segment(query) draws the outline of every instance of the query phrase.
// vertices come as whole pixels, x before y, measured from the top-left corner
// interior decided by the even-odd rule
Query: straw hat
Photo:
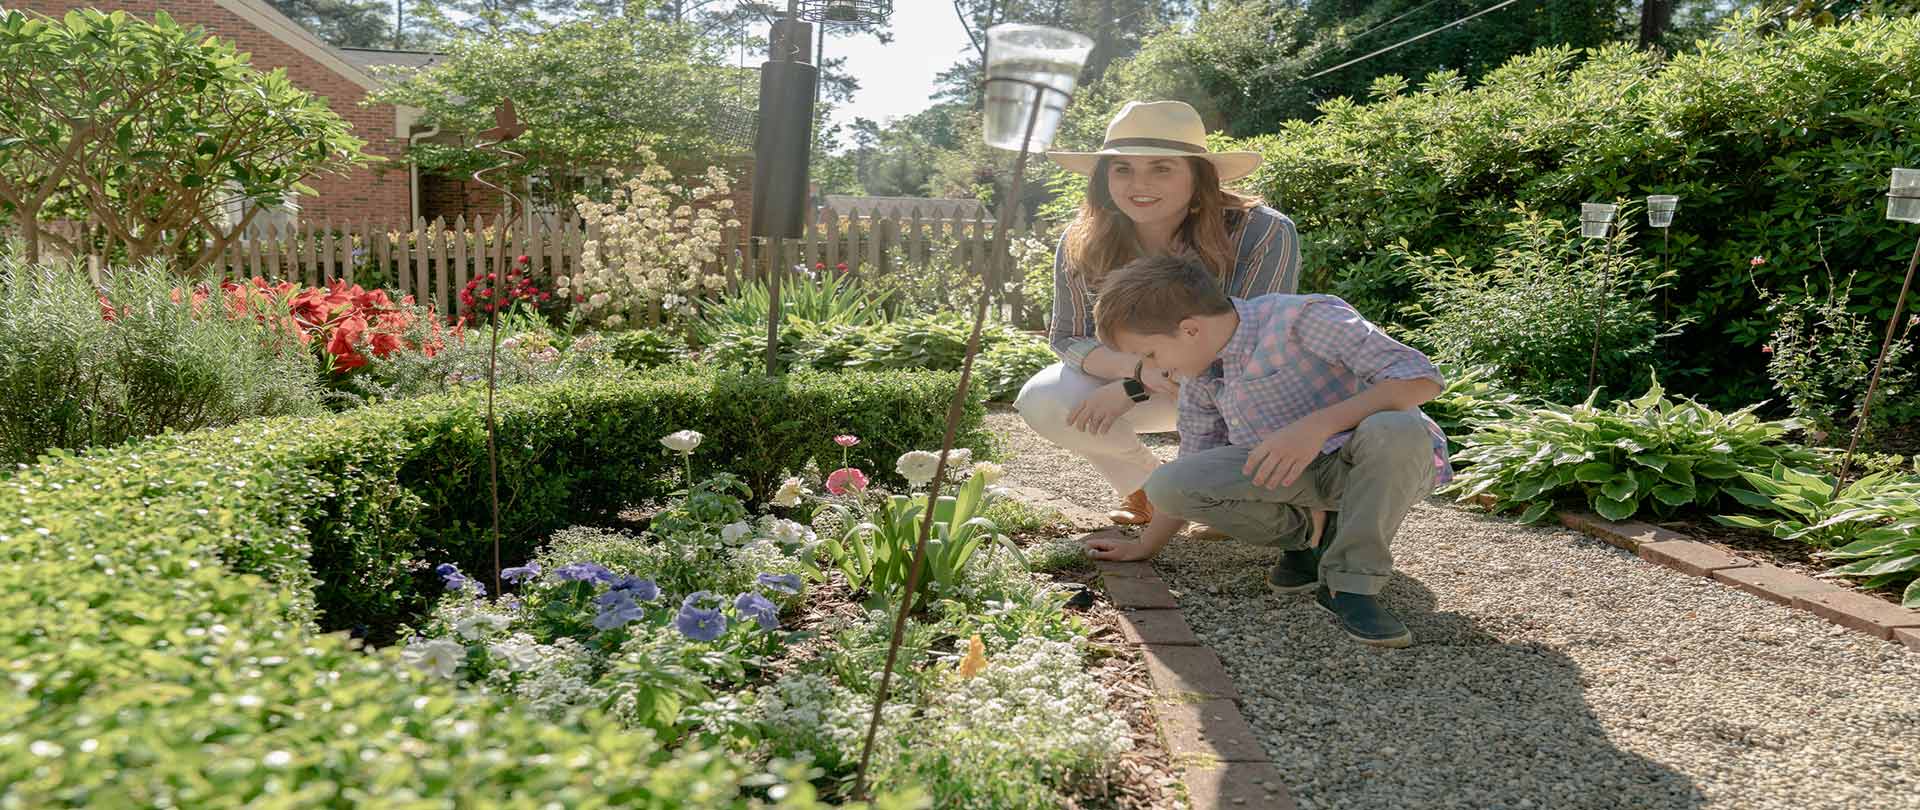
[[[1104,143],[1098,152],[1047,151],[1047,156],[1066,169],[1084,175],[1090,174],[1102,156],[1184,156],[1212,161],[1222,183],[1245,177],[1262,163],[1261,155],[1254,152],[1212,152],[1206,147],[1205,129],[1199,114],[1190,104],[1178,101],[1127,102],[1108,126]]]

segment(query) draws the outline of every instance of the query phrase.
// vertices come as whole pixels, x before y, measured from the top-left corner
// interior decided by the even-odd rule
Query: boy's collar
[[[1244,360],[1250,357],[1257,347],[1259,336],[1249,304],[1246,300],[1231,296],[1230,301],[1234,308],[1238,323],[1234,332],[1219,354],[1219,360]]]

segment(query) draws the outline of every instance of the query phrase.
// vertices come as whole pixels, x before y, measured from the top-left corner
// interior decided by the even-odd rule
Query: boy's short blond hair
[[[1221,314],[1232,311],[1233,304],[1203,263],[1192,257],[1157,256],[1136,259],[1109,274],[1096,297],[1094,312],[1095,334],[1104,343],[1112,347],[1118,331],[1149,335],[1166,335],[1176,332],[1181,322],[1192,317]]]

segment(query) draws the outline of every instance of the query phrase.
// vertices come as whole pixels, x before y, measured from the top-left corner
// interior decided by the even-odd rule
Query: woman
[[[1255,197],[1221,187],[1252,172],[1262,160],[1256,152],[1209,152],[1199,114],[1184,101],[1129,102],[1110,123],[1102,149],[1092,153],[1047,152],[1058,165],[1089,177],[1084,203],[1074,222],[1062,233],[1054,263],[1054,305],[1049,339],[1060,360],[1026,382],[1015,406],[1036,433],[1088,460],[1113,487],[1121,504],[1108,515],[1116,524],[1141,525],[1151,521],[1152,509],[1141,487],[1159,463],[1137,434],[1176,430],[1177,380],[1141,357],[1108,349],[1092,336],[1092,296],[1108,272],[1141,255],[1195,254],[1212,269],[1230,295],[1243,298],[1296,290],[1300,264],[1297,234],[1293,222]],[[1139,378],[1151,395],[1137,404],[1123,388],[1127,378]]]

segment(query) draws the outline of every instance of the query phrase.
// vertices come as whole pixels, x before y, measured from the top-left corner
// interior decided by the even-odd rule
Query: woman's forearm
[[[1106,379],[1119,379],[1131,376],[1140,359],[1139,355],[1119,352],[1103,346],[1093,349],[1082,362],[1082,371],[1093,376]]]

